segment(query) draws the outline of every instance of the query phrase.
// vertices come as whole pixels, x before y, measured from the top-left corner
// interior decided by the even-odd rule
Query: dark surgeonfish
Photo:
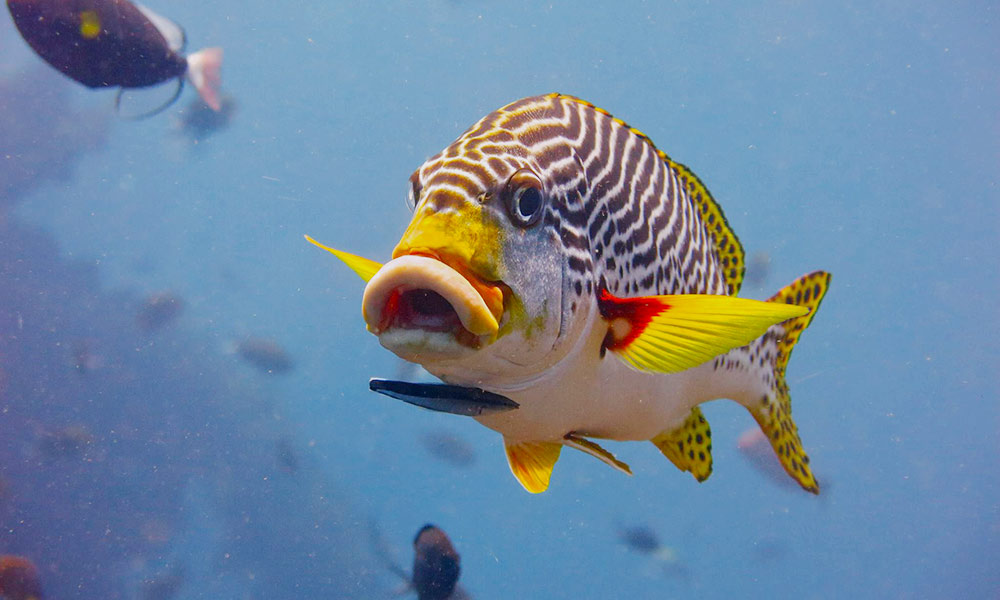
[[[412,587],[416,591],[418,600],[446,600],[465,596],[463,591],[456,589],[460,571],[460,557],[445,532],[434,525],[427,524],[419,530],[414,540],[414,559],[412,577]]]
[[[0,597],[9,600],[41,600],[43,595],[36,567],[28,560],[19,556],[2,555],[0,559]]]
[[[471,596],[458,583],[460,572],[460,557],[445,532],[432,524],[426,524],[417,533],[414,539],[414,556],[412,574],[396,563],[378,532],[377,527],[373,522],[371,534],[376,553],[386,566],[404,582],[404,588],[398,591],[397,595],[415,592],[419,600],[470,600]]]
[[[21,35],[36,53],[54,67],[71,78],[89,87],[143,88],[174,79],[178,81],[176,94],[166,103],[143,117],[160,112],[179,97],[185,77],[192,83],[206,104],[217,111],[222,108],[219,94],[222,48],[207,48],[186,56],[182,54],[186,41],[184,31],[176,24],[141,5],[122,0],[7,0],[8,8]],[[115,99],[118,108],[122,93],[121,89]]]

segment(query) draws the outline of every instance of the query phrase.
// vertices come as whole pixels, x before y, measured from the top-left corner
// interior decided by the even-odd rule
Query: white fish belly
[[[597,438],[625,441],[647,440],[681,425],[694,406],[713,399],[728,398],[746,405],[767,393],[768,386],[756,368],[731,368],[745,363],[746,349],[738,348],[725,355],[730,368],[717,368],[715,360],[682,372],[669,374],[653,374],[636,371],[610,353],[601,360],[596,348],[590,357],[582,357],[553,376],[537,381],[529,388],[517,390],[486,387],[511,398],[521,405],[517,410],[476,418],[480,423],[503,434],[510,441],[557,441],[570,432]]]

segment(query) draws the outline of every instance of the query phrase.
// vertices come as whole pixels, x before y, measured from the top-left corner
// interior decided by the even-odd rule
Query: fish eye
[[[544,193],[542,183],[534,173],[528,170],[519,170],[512,175],[504,189],[503,198],[508,212],[513,222],[520,227],[527,228],[538,222],[542,214],[544,206]]]
[[[411,212],[415,210],[415,207],[420,198],[421,186],[419,182],[411,178],[409,189],[407,194],[406,203]]]

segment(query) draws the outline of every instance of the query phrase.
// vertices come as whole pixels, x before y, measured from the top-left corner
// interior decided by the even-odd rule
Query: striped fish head
[[[483,149],[484,140],[467,134],[419,168],[410,179],[414,217],[393,252],[393,256],[368,283],[362,307],[369,330],[379,336],[381,344],[406,360],[417,362],[436,375],[454,383],[503,384],[533,380],[548,371],[568,353],[581,329],[572,318],[578,303],[568,301],[573,291],[565,276],[568,257],[553,221],[558,185],[548,177],[531,152],[501,130],[493,130],[488,143],[498,145],[503,138],[512,142],[502,150],[496,148],[487,156]]]

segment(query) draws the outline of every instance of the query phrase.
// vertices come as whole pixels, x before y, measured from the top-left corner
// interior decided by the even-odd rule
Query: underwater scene
[[[555,598],[1000,598],[1000,258],[1000,16],[993,2],[936,3],[494,2],[435,0],[386,3],[78,0],[8,0],[0,19],[0,599]]]

